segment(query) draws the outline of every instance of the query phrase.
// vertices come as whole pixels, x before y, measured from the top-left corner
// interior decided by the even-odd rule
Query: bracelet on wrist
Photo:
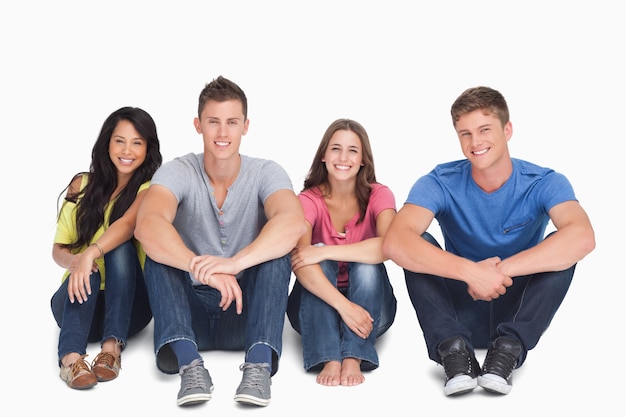
[[[100,254],[98,258],[102,258],[104,256],[104,252],[102,248],[98,243],[95,242],[90,245],[96,247],[99,251]]]

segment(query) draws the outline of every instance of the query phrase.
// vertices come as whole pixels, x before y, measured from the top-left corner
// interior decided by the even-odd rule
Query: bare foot
[[[336,386],[340,385],[340,376],[342,368],[341,364],[337,361],[330,361],[325,364],[323,369],[318,375],[316,379],[317,383],[322,385],[329,386]]]
[[[358,385],[364,382],[365,380],[364,376],[361,371],[360,366],[360,360],[353,358],[347,358],[342,361],[341,370],[341,375],[340,379],[343,386],[353,386]]]

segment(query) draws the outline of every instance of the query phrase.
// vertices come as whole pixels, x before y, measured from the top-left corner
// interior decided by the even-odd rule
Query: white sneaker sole
[[[209,401],[212,399],[211,393],[198,393],[196,394],[191,394],[178,399],[177,400],[177,405],[182,406],[187,406],[194,405]],[[211,389],[212,392],[212,386]]]
[[[485,374],[478,377],[478,384],[484,389],[490,392],[501,394],[507,394],[512,390],[512,385],[509,385],[504,378],[494,374]]]
[[[270,399],[264,399],[245,394],[238,394],[233,398],[236,402],[254,405],[261,406],[265,406],[269,405],[270,401]]]
[[[449,380],[444,387],[444,393],[446,396],[463,394],[469,392],[473,390],[478,386],[478,382],[476,378],[472,378],[467,375],[459,375]]]

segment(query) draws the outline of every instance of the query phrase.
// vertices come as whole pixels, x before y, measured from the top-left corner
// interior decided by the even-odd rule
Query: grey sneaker
[[[208,401],[212,398],[213,384],[210,376],[201,359],[196,359],[188,365],[182,366],[179,371],[181,378],[181,387],[178,393],[177,402],[178,406],[186,406],[193,405]]]
[[[261,406],[267,406],[270,402],[271,395],[270,390],[271,381],[270,374],[270,365],[267,363],[250,363],[246,362],[239,367],[243,372],[242,380],[236,391],[234,398],[235,401],[242,403]]]

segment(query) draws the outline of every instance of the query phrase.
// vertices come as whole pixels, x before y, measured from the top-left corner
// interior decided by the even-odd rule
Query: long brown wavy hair
[[[328,179],[328,172],[325,164],[322,160],[329,145],[331,139],[334,133],[340,130],[348,130],[353,132],[359,137],[362,147],[362,165],[356,177],[355,191],[359,207],[359,211],[360,215],[357,223],[363,221],[369,201],[371,192],[371,184],[377,182],[375,172],[373,155],[369,138],[365,128],[359,123],[353,120],[344,118],[345,119],[338,119],[331,123],[324,134],[314,157],[310,168],[304,182],[303,191],[311,188],[329,184]]]

